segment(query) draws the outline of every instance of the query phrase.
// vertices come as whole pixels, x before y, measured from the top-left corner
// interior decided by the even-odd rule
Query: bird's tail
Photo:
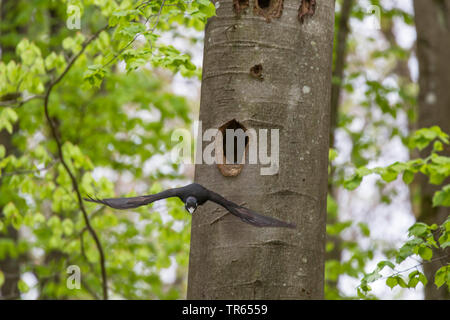
[[[230,207],[230,211],[244,221],[258,227],[277,227],[292,228],[296,228],[296,225],[291,223],[286,222],[270,217],[259,214],[247,208],[243,207]]]

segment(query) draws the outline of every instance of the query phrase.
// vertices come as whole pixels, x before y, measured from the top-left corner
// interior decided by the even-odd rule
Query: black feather
[[[196,200],[198,205],[202,205],[209,200],[222,206],[234,215],[238,217],[245,222],[258,227],[273,227],[296,228],[294,224],[281,221],[277,219],[259,214],[251,210],[226,199],[218,194],[207,189],[196,183],[194,183],[183,187],[166,190],[157,194],[125,198],[119,198],[95,199],[88,195],[84,200],[101,204],[117,209],[130,209],[149,204],[155,201],[171,197],[179,197],[185,204],[188,197],[194,197]]]

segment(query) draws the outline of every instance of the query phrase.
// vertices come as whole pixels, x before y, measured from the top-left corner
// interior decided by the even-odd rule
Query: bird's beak
[[[191,207],[189,208],[188,209],[189,213],[192,214],[195,210],[195,208]]]

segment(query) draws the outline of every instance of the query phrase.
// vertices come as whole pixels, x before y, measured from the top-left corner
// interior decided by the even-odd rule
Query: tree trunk
[[[335,148],[335,134],[338,124],[339,107],[341,99],[342,83],[344,79],[344,71],[347,54],[347,42],[350,31],[349,23],[352,10],[354,4],[354,0],[343,0],[339,12],[336,16],[336,23],[334,51],[334,62],[332,75],[333,79],[331,91],[330,126],[330,148]],[[340,235],[327,235],[327,242],[333,243],[333,249],[326,254],[326,261],[332,260],[341,261],[342,254],[342,250],[341,246],[342,240]],[[337,200],[338,194],[338,185],[334,183],[333,178],[335,174],[335,167],[330,164],[331,167],[328,184],[328,193],[332,198]],[[339,294],[338,285],[339,278],[335,280],[328,280],[326,284],[327,288],[327,292],[332,293],[334,297]],[[338,215],[327,214],[327,223],[332,224],[338,222]]]
[[[9,256],[6,256],[4,259],[0,260],[0,270],[5,274],[5,279],[3,284],[0,289],[1,296],[0,299],[5,300],[12,300],[20,298],[20,293],[17,285],[20,278],[20,259]],[[12,138],[14,134],[18,129],[18,125],[14,124],[12,134],[8,133],[5,129],[0,130],[0,145],[4,145],[6,152],[5,156],[8,156],[12,154],[18,156],[18,149],[13,145]],[[16,1],[4,0],[0,2],[0,21],[12,21],[7,17],[18,11],[18,10]],[[1,45],[1,58],[5,63],[15,55],[15,46],[11,45]],[[5,234],[0,233],[0,238],[6,239],[10,240],[16,244],[19,237],[18,231],[12,226],[8,226]],[[7,101],[16,99],[20,99],[20,94],[12,93],[0,97],[0,101]],[[16,26],[15,33],[25,34],[26,28],[22,26]],[[0,27],[0,32],[7,34],[9,30]],[[0,206],[0,219],[3,215],[3,208]],[[0,188],[1,186],[2,180],[0,176]]]
[[[269,129],[279,129],[279,170],[274,175],[261,175],[260,169],[266,165],[245,164],[241,170],[219,170],[216,165],[196,164],[195,181],[221,194],[231,200],[263,214],[296,224],[298,229],[268,228],[257,228],[242,222],[234,216],[226,215],[221,207],[208,202],[193,214],[187,298],[193,299],[323,299],[324,276],[327,174],[331,88],[331,72],[334,18],[334,0],[305,0],[237,1],[221,1],[216,16],[210,19],[206,27],[200,117],[203,130],[222,127],[233,119],[247,129]],[[299,8],[302,18],[298,18]]]
[[[450,65],[448,61],[450,54],[450,0],[415,0],[414,5],[417,36],[417,55],[419,62],[419,78],[420,92],[418,100],[418,119],[417,126],[421,128],[437,125],[446,133],[450,133]],[[419,221],[423,221],[430,224],[434,223],[441,224],[447,217],[450,211],[445,207],[432,207],[432,195],[443,186],[429,185],[427,177],[421,176],[418,182],[420,189],[420,205],[417,213]],[[429,281],[425,289],[425,299],[450,299],[450,294],[445,285],[438,290],[434,283],[434,273],[442,266],[447,264],[450,260],[447,253],[447,258],[424,264],[424,271]],[[442,256],[445,253],[434,250],[433,260]],[[450,156],[450,148],[448,147],[441,153]],[[429,154],[430,148],[420,153],[424,157]]]
[[[354,0],[343,0],[339,14],[339,19],[337,22],[338,28],[336,36],[335,51],[335,59],[332,76],[335,80],[332,85],[331,98],[330,128],[330,146],[333,147],[335,143],[334,138],[334,132],[337,127],[338,121],[338,110],[341,94],[341,87],[344,76],[344,71],[347,54],[347,43],[349,32],[350,32],[349,23],[351,12],[354,4]]]
[[[20,278],[20,265],[19,258],[15,258],[7,255],[5,258],[0,260],[0,270],[4,273],[5,279],[3,284],[0,289],[1,296],[0,297],[1,300],[12,300],[21,298],[17,285]],[[5,130],[0,130],[0,145],[4,146],[6,150],[6,156],[16,153],[16,150],[12,143],[12,135]],[[0,233],[0,239],[7,239],[11,241],[15,244],[17,244],[18,238],[18,231],[11,225],[7,227],[6,233]],[[5,97],[0,97],[0,101],[5,100],[10,100],[9,96]],[[3,208],[0,206],[0,220],[3,216]],[[14,126],[15,129],[18,126]],[[1,177],[0,179],[0,185],[1,183]]]

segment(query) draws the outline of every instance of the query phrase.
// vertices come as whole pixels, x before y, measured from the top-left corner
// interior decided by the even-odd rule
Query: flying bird
[[[116,209],[132,209],[140,206],[147,205],[155,201],[172,197],[178,197],[184,202],[186,210],[191,214],[196,210],[198,206],[202,205],[209,200],[222,206],[232,214],[238,217],[245,222],[258,227],[280,227],[293,228],[297,227],[293,224],[281,221],[277,219],[262,215],[226,199],[220,195],[196,183],[192,183],[183,187],[169,189],[156,194],[133,197],[123,198],[94,199],[90,197],[83,200],[103,204]]]

